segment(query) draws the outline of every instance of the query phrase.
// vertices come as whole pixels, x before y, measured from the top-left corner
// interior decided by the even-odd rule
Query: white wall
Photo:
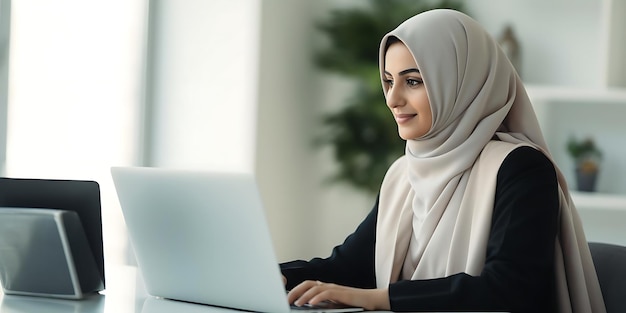
[[[319,90],[317,76],[311,64],[312,32],[309,26],[311,19],[309,12],[314,7],[311,2],[295,1],[263,1],[261,10],[260,57],[258,104],[258,115],[256,172],[257,172],[262,196],[268,215],[272,235],[279,259],[290,259],[307,252],[315,241],[307,238],[317,218],[315,212],[310,208],[316,206],[317,200],[312,191],[315,187],[311,177],[314,167],[314,153],[309,144],[311,136],[306,132],[313,128],[316,112],[314,99]]]
[[[155,0],[150,2],[150,43],[148,64],[147,87],[146,145],[145,165],[186,168],[219,169],[252,172],[254,164],[254,156],[256,120],[256,83],[258,68],[258,48],[259,0],[234,1],[226,0],[213,1],[197,0]]]
[[[374,200],[343,185],[324,185],[334,167],[334,162],[327,148],[321,149],[313,146],[313,141],[320,133],[322,113],[327,110],[339,107],[352,90],[350,82],[320,72],[313,64],[313,55],[323,42],[313,24],[325,17],[332,5],[329,1],[276,0],[262,2],[261,42],[259,92],[259,106],[256,167],[279,260],[306,259],[316,256],[328,256],[333,246],[342,242],[354,229],[371,208]]]

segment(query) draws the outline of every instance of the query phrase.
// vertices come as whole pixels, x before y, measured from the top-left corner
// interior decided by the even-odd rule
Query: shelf
[[[572,191],[571,193],[572,199],[577,208],[584,210],[590,209],[597,210],[595,209],[612,210],[620,210],[626,212],[626,195],[607,194],[603,193],[590,192],[586,192]]]
[[[595,103],[599,102],[608,103],[622,103],[626,106],[626,88],[597,88],[589,89],[558,86],[534,85],[530,84],[525,87],[532,102],[572,102]]]
[[[584,230],[586,239],[593,242],[601,242],[622,245],[626,246],[626,229],[624,226],[626,223],[626,195],[621,195],[590,192],[576,192],[571,192],[572,198],[577,208]]]

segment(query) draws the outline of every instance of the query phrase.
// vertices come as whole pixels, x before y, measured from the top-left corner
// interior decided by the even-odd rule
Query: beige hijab
[[[410,18],[384,37],[380,47],[381,80],[383,75],[386,44],[389,37],[394,36],[401,40],[412,53],[424,79],[433,115],[432,128],[423,137],[407,141],[406,154],[390,167],[381,186],[376,245],[376,267],[377,285],[382,288],[400,279],[425,279],[449,276],[461,272],[476,276],[480,274],[484,265],[493,209],[497,172],[503,160],[512,150],[521,145],[533,146],[551,158],[532,107],[519,76],[491,36],[475,21],[462,13],[451,10],[432,10]],[[605,312],[599,285],[580,220],[571,199],[564,177],[557,168],[560,197],[560,228],[556,245],[556,265],[561,312]]]

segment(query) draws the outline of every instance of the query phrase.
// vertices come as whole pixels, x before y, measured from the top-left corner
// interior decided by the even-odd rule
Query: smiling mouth
[[[399,115],[395,115],[395,119],[398,124],[406,123],[407,122],[416,116],[418,115],[416,114],[397,114]]]

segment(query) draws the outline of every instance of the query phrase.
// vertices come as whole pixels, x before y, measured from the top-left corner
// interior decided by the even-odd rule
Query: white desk
[[[141,279],[136,268],[131,266],[125,266],[117,265],[105,267],[106,283],[106,290],[98,294],[90,296],[82,300],[67,300],[48,298],[8,295],[4,295],[0,290],[0,313],[44,312],[55,313],[65,312],[80,313],[138,313],[142,311],[143,303],[148,297]]]
[[[232,310],[161,299],[149,296],[145,290],[143,281],[136,267],[116,265],[106,267],[106,290],[82,300],[70,300],[36,297],[5,295],[0,291],[0,313],[37,313],[41,312],[50,313],[169,313],[175,312],[186,313],[225,313],[242,312]]]
[[[37,313],[41,312],[50,313],[173,313],[235,313],[240,311],[168,300],[151,297],[146,293],[143,281],[136,267],[128,266],[107,266],[106,271],[106,290],[100,294],[94,295],[82,300],[66,300],[36,297],[5,295],[0,291],[0,313]]]
[[[106,290],[82,300],[67,300],[37,297],[5,295],[0,291],[0,313],[37,313],[41,312],[50,313],[170,313],[174,312],[183,313],[231,313],[240,311],[168,300],[152,297],[147,294],[140,274],[136,267],[128,266],[106,266]]]

